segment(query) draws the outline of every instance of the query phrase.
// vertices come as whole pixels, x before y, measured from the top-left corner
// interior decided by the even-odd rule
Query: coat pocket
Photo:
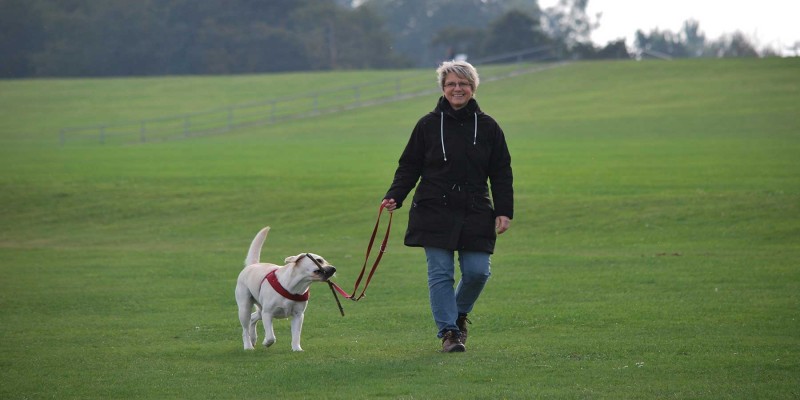
[[[413,200],[412,205],[409,211],[409,229],[430,232],[442,232],[450,229],[450,214],[447,208],[448,198],[446,194],[424,194],[422,195],[416,195]]]
[[[494,209],[491,200],[488,196],[479,196],[477,195],[472,197],[472,208],[473,212],[484,213],[491,213],[494,217]]]
[[[496,238],[495,225],[495,214],[491,199],[487,196],[473,196],[472,201],[472,209],[467,218],[467,228],[470,235],[485,238]]]

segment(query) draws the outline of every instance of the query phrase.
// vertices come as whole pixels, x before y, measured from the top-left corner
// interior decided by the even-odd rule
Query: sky
[[[597,45],[604,45],[610,42],[624,37],[628,46],[633,46],[637,29],[647,33],[656,28],[662,31],[681,32],[684,20],[694,19],[699,22],[700,31],[704,32],[707,40],[716,40],[723,35],[739,31],[744,34],[760,49],[768,46],[784,55],[798,55],[796,51],[791,49],[800,39],[800,0],[761,0],[755,1],[731,0],[588,0],[587,12],[591,17],[601,11],[600,25],[592,34],[592,41]],[[538,0],[539,5],[543,9],[557,4],[559,0]]]

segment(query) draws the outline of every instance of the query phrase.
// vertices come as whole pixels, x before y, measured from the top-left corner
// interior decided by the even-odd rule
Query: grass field
[[[383,71],[224,77],[0,81],[0,399],[256,398],[429,399],[447,397],[477,399],[571,398],[601,399],[698,398],[800,398],[800,61],[791,59],[578,63],[483,85],[477,92],[482,108],[501,122],[510,144],[515,175],[516,215],[509,232],[501,236],[492,263],[493,277],[473,313],[468,353],[440,355],[428,304],[423,251],[401,246],[408,210],[398,210],[388,251],[364,301],[344,304],[348,316],[341,318],[327,287],[314,286],[303,333],[303,353],[291,352],[288,321],[277,321],[275,346],[244,353],[232,290],[250,241],[261,226],[273,227],[261,259],[275,261],[307,250],[323,255],[340,269],[336,281],[349,289],[358,273],[380,199],[390,183],[400,152],[417,118],[434,107],[435,98],[423,98],[194,139],[130,145],[58,145],[58,129],[68,126],[152,118],[381,79],[407,71]]]

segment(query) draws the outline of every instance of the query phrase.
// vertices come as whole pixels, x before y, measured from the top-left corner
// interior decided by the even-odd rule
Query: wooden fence
[[[386,103],[438,92],[430,73],[416,72],[389,80],[383,80],[289,97],[235,105],[194,113],[125,122],[62,128],[58,134],[61,146],[71,143],[121,143],[162,141],[222,133],[241,128],[273,124],[289,120],[333,113],[356,108]],[[500,73],[493,75],[481,75],[482,82],[488,82],[551,67],[558,64],[522,64],[526,56],[540,55],[548,49],[539,47],[492,57],[484,62],[517,61],[513,68],[502,69]]]

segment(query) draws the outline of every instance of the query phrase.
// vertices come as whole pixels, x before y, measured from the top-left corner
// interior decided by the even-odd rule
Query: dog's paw
[[[298,347],[297,348],[293,348],[293,351],[296,352],[303,352],[304,350],[302,348]]]
[[[273,337],[273,339],[265,339],[263,343],[263,346],[268,347],[272,346],[275,342],[276,341]]]

